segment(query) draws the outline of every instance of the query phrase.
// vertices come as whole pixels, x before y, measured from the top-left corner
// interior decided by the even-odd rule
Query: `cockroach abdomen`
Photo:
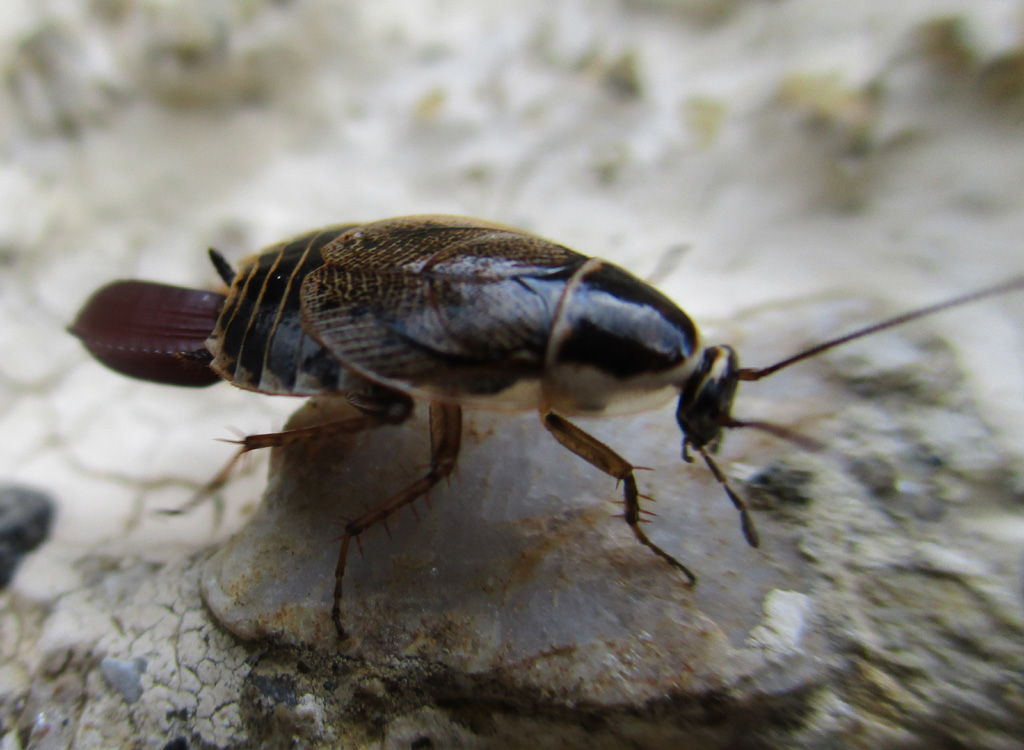
[[[209,366],[212,357],[203,344],[214,328],[225,298],[219,293],[140,281],[126,280],[113,282],[96,291],[86,302],[69,331],[81,340],[87,349],[100,363],[125,376],[170,385],[200,387],[222,380]]]

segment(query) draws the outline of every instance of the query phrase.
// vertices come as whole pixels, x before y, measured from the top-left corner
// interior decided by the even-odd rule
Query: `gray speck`
[[[781,463],[775,463],[758,472],[748,480],[747,487],[758,495],[751,500],[755,507],[774,507],[780,505],[805,505],[811,502],[809,487],[813,475],[808,471],[787,466]]]
[[[101,672],[110,686],[121,693],[127,703],[132,704],[139,700],[142,694],[141,675],[145,672],[147,665],[147,660],[140,658],[128,660],[122,660],[106,657],[100,663]]]

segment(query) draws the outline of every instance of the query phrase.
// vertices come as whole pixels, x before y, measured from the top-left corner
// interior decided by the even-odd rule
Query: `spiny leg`
[[[734,506],[740,514],[741,520],[741,527],[746,540],[750,546],[755,548],[759,547],[760,541],[758,532],[749,511],[747,503],[736,493],[730,487],[725,476],[703,446],[698,450],[714,477],[724,489]]]
[[[684,574],[691,585],[696,583],[696,576],[684,565],[651,541],[640,527],[640,514],[639,495],[634,475],[634,467],[611,448],[556,413],[549,411],[541,414],[543,424],[562,445],[598,469],[622,482],[624,487],[625,509],[624,517],[637,539],[664,560]]]
[[[402,507],[411,503],[422,496],[453,471],[460,450],[462,426],[461,406],[433,401],[430,405],[430,416],[431,460],[426,474],[402,490],[347,524],[344,533],[335,573],[335,587],[331,615],[340,639],[345,639],[347,634],[342,625],[340,605],[342,594],[342,585],[350,542],[372,525],[384,521]]]
[[[372,390],[351,394],[346,399],[361,413],[357,416],[316,425],[271,433],[253,434],[236,441],[225,441],[240,445],[239,450],[211,480],[197,492],[191,500],[179,509],[162,511],[169,515],[183,514],[193,509],[220,490],[229,480],[238,461],[249,451],[323,441],[341,434],[351,434],[384,424],[398,424],[405,421],[412,413],[413,405],[411,399],[403,394],[386,390],[378,386],[372,386]]]

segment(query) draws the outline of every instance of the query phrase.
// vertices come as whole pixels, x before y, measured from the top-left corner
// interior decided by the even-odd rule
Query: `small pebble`
[[[18,565],[23,557],[42,543],[48,535],[55,511],[55,503],[49,495],[41,491],[18,485],[1,485],[0,490],[0,587],[6,586],[11,580]]]

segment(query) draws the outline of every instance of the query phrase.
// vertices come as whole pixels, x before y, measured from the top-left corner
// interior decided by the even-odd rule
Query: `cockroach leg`
[[[240,455],[256,449],[288,446],[300,443],[318,442],[342,434],[351,434],[385,424],[402,424],[413,412],[413,401],[406,395],[375,386],[364,393],[346,394],[346,401],[361,413],[357,416],[310,426],[271,433],[249,435],[239,441],[229,441],[241,445]]]
[[[227,483],[234,471],[236,465],[247,451],[243,449],[235,453],[213,478],[195,492],[188,502],[177,508],[166,508],[157,510],[159,514],[171,516],[183,515],[193,510],[208,500],[213,499],[215,511],[214,527],[218,528],[223,515],[223,502],[215,496]]]
[[[696,577],[691,570],[650,540],[640,527],[641,511],[637,486],[634,475],[634,467],[611,448],[553,411],[541,412],[542,422],[559,443],[598,469],[623,483],[625,512],[623,516],[640,543],[644,545],[683,574],[691,585],[696,584]]]
[[[698,450],[717,482],[723,487],[726,493],[741,516],[741,527],[746,540],[750,546],[755,548],[759,547],[760,539],[752,517],[749,512],[749,506],[729,485],[725,476],[705,448],[701,447]]]
[[[348,638],[341,621],[341,609],[342,585],[350,543],[353,538],[357,538],[367,529],[377,523],[382,523],[402,507],[411,503],[425,494],[453,471],[460,451],[462,426],[462,411],[459,405],[440,402],[430,402],[430,417],[431,459],[426,474],[402,490],[355,519],[346,524],[335,572],[335,587],[331,615],[340,639]]]
[[[412,401],[398,393],[397,398],[385,403],[384,399],[370,403],[355,405],[362,412],[358,416],[311,426],[276,432],[249,435],[240,440],[230,440],[226,441],[240,446],[239,450],[211,480],[205,485],[181,508],[160,511],[167,515],[178,515],[186,513],[199,506],[225,486],[240,459],[247,453],[254,450],[320,442],[341,434],[351,434],[385,424],[398,424],[406,420],[412,412]]]
[[[362,431],[385,423],[381,418],[375,415],[363,414],[352,418],[306,427],[270,433],[248,435],[239,441],[229,441],[241,446],[237,457],[253,450],[268,448],[293,446],[297,444],[323,441],[341,434],[350,434]]]

